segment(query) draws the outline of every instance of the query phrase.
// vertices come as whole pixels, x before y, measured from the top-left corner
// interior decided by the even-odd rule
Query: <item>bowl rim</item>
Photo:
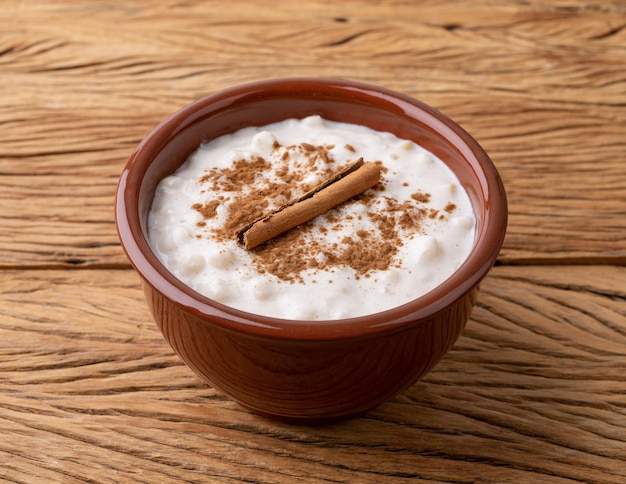
[[[163,120],[141,141],[128,160],[120,176],[115,199],[115,216],[117,233],[123,248],[131,264],[141,277],[142,281],[178,306],[184,308],[201,319],[229,330],[254,336],[303,341],[327,341],[366,338],[385,332],[395,331],[427,321],[475,288],[494,264],[502,246],[508,221],[507,198],[501,178],[495,166],[485,151],[467,131],[441,112],[419,100],[387,88],[350,80],[319,77],[295,77],[261,80],[227,88],[202,97],[186,105]],[[455,137],[455,147],[462,148],[464,156],[472,156],[482,173],[477,173],[484,184],[483,195],[486,203],[484,228],[477,234],[473,249],[461,266],[445,281],[429,292],[405,304],[378,313],[345,319],[308,321],[284,319],[254,314],[227,306],[200,294],[175,277],[159,260],[153,251],[141,226],[139,208],[139,195],[145,172],[151,161],[175,134],[190,124],[197,114],[213,105],[222,108],[252,96],[262,97],[267,93],[317,92],[321,89],[348,96],[355,95],[399,109],[406,115],[415,110],[428,117],[437,127],[437,132],[445,131],[447,137]]]

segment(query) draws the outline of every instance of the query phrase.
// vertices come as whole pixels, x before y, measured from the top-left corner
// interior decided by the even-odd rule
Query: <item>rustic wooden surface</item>
[[[4,0],[0,9],[0,478],[10,482],[363,482],[388,483],[422,479],[431,482],[625,482],[626,456],[626,3],[606,1],[430,1],[334,2],[174,1],[93,2],[86,0]],[[485,146],[502,174],[510,199],[510,226],[498,264],[485,281],[472,320],[454,348],[424,380],[360,419],[319,428],[288,426],[253,416],[199,381],[170,350],[151,321],[136,276],[122,253],[114,228],[113,201],[117,178],[134,146],[160,119],[200,96],[228,86],[263,78],[306,75],[343,77],[378,84],[418,97],[459,121]]]

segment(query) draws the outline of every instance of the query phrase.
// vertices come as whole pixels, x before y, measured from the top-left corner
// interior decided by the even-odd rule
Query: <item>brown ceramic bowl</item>
[[[148,305],[164,337],[186,364],[204,381],[256,413],[294,423],[319,423],[345,418],[365,412],[411,385],[432,368],[453,345],[467,322],[475,302],[479,284],[493,264],[502,245],[507,221],[507,201],[499,175],[485,152],[470,135],[443,114],[413,98],[382,88],[344,80],[326,79],[277,79],[240,86],[204,97],[167,118],[146,137],[131,156],[121,176],[116,201],[116,218],[120,240],[131,262],[142,279]],[[251,314],[224,306],[195,292],[172,275],[158,260],[147,241],[147,218],[157,183],[177,169],[202,142],[250,125],[263,125],[293,117],[301,118],[314,114],[333,120],[364,125],[417,142],[448,164],[467,190],[477,218],[477,234],[472,252],[464,264],[446,281],[427,294],[394,309],[367,316],[322,322],[285,320]]]

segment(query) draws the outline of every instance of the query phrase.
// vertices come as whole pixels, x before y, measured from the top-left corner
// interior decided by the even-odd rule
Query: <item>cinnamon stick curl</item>
[[[268,214],[237,230],[236,234],[238,241],[246,250],[250,250],[279,235],[324,213],[375,185],[379,181],[381,170],[380,164],[371,162],[364,163],[362,158],[333,176],[298,199]]]

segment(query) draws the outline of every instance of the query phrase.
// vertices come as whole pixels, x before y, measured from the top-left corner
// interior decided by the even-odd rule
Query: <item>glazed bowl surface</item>
[[[362,414],[413,384],[439,362],[455,342],[468,321],[477,297],[479,285],[494,263],[501,248],[507,225],[507,201],[502,181],[487,154],[469,134],[449,118],[420,101],[388,89],[345,80],[317,78],[294,78],[261,81],[227,89],[201,98],[171,115],[146,136],[130,157],[121,175],[116,198],[116,222],[121,243],[130,261],[141,278],[148,306],[165,339],[179,356],[201,379],[253,412],[293,423],[323,423]],[[256,315],[230,308],[197,293],[171,274],[154,253],[148,239],[148,215],[158,183],[177,169],[204,142],[249,126],[261,126],[290,118],[302,118],[317,114],[328,120],[359,124],[413,141],[435,154],[450,167],[468,193],[476,218],[476,235],[471,253],[455,273],[435,289],[402,306],[371,315],[330,321],[287,320]]]

